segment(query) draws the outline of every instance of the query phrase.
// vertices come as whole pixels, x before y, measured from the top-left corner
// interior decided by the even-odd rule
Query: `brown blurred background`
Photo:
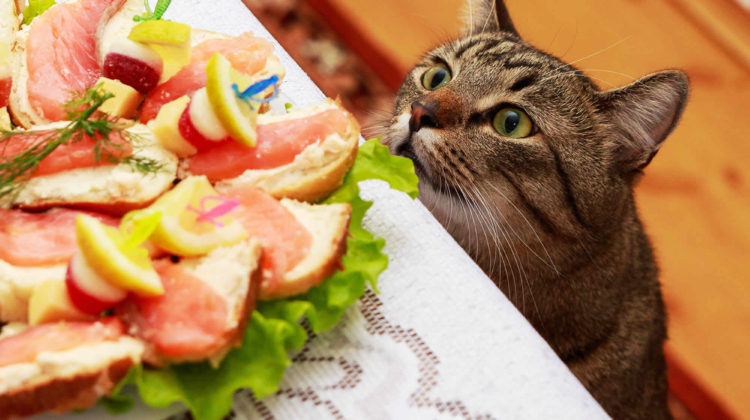
[[[576,64],[605,89],[626,84],[648,73],[665,68],[681,68],[690,74],[692,93],[683,121],[648,168],[636,194],[642,216],[656,248],[669,314],[669,340],[666,347],[672,393],[682,404],[673,405],[679,418],[750,418],[750,217],[750,14],[746,0],[506,0],[519,32],[532,44]],[[390,0],[368,1],[334,0],[244,0],[251,9],[329,96],[340,95],[365,126],[382,116],[406,72],[426,50],[460,33],[463,0]]]

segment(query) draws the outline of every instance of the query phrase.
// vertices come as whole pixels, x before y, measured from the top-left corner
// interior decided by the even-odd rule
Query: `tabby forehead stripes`
[[[499,54],[512,52],[526,49],[523,45],[511,40],[485,39],[474,38],[464,42],[460,42],[452,45],[454,58],[459,59],[470,52],[469,56],[474,57],[480,57],[486,54],[490,54],[495,53]]]
[[[454,58],[456,59],[460,59],[464,53],[465,53],[470,49],[482,41],[481,39],[475,38],[467,41],[468,42],[463,43],[455,50],[454,54]]]
[[[477,56],[475,60],[482,62],[482,64],[497,64],[506,69],[525,67],[537,69],[546,68],[545,63],[532,59],[509,59],[507,54],[490,53]]]
[[[510,91],[517,92],[522,90],[534,84],[537,79],[537,74],[531,74],[523,76],[518,80],[513,83],[510,87]]]

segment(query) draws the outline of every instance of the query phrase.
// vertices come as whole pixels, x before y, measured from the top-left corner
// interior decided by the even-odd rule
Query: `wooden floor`
[[[750,15],[728,0],[580,0],[563,2],[552,0],[507,0],[517,28],[529,42],[576,64],[605,88],[626,84],[649,72],[672,67],[684,69],[691,76],[692,95],[683,120],[648,169],[636,195],[643,218],[657,250],[669,313],[669,340],[667,348],[674,390],[693,411],[705,418],[725,417],[750,418]],[[308,0],[326,14],[337,14],[353,25],[349,30],[352,47],[365,55],[392,86],[396,87],[407,70],[428,47],[459,33],[461,0],[380,0],[375,2],[342,0]]]

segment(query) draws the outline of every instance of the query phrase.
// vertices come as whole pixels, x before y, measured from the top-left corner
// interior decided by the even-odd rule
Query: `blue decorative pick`
[[[250,102],[263,103],[271,102],[278,94],[279,77],[276,74],[266,79],[261,80],[251,85],[243,91],[241,92],[237,84],[232,84],[232,87],[237,97],[249,105],[252,110],[253,106]],[[271,86],[273,86],[273,92],[271,96],[266,98],[256,96]]]

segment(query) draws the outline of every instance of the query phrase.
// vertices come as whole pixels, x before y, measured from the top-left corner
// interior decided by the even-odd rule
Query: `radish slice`
[[[189,109],[189,114],[194,127],[206,138],[213,141],[219,141],[224,139],[228,136],[228,132],[226,131],[218,117],[215,113],[207,95],[205,87],[195,92],[193,96]]]
[[[66,283],[71,300],[76,307],[83,312],[90,314],[97,314],[111,307],[115,304],[125,299],[128,293],[124,290],[110,284],[94,271],[79,252],[74,255],[69,264],[66,276]]]

